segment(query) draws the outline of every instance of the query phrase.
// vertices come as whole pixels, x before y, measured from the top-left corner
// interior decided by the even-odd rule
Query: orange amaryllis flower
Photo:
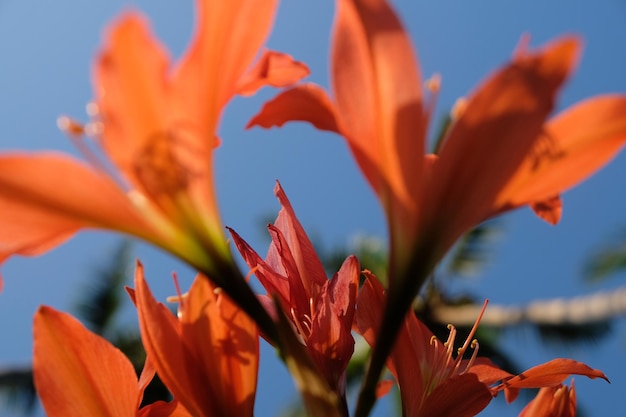
[[[259,359],[259,340],[257,328],[253,321],[222,292],[207,279],[200,275],[195,279],[188,293],[179,298],[178,319],[163,305],[155,300],[145,280],[142,265],[138,264],[136,269],[134,298],[137,306],[143,344],[156,369],[159,376],[174,396],[194,417],[241,416],[253,416]]]
[[[455,359],[452,355],[456,330],[452,327],[447,343],[441,343],[433,334],[415,315],[413,311],[409,311],[405,318],[395,346],[387,361],[387,365],[399,385],[402,402],[403,417],[434,416],[473,416],[486,407],[493,396],[488,386],[511,374],[502,371],[485,358],[477,358],[478,344],[472,338],[476,329],[476,324]],[[382,286],[376,277],[365,270],[366,280],[359,292],[355,322],[355,330],[364,337],[370,346],[376,346],[386,296]],[[474,350],[470,360],[463,359],[463,355],[470,346]]]
[[[573,380],[571,387],[560,385],[551,387],[547,387],[540,389],[537,395],[522,411],[518,417],[576,417],[576,398]]]
[[[396,380],[400,389],[402,401],[403,416],[411,417],[424,416],[474,416],[488,405],[492,397],[504,390],[507,401],[511,402],[516,398],[521,388],[555,387],[562,383],[569,375],[576,374],[594,378],[607,378],[601,371],[593,369],[582,363],[568,359],[556,359],[535,367],[515,376],[498,368],[488,358],[478,358],[478,340],[472,340],[481,317],[479,316],[468,337],[453,358],[456,329],[449,325],[450,335],[446,343],[441,343],[425,325],[417,319],[413,311],[409,311],[405,318],[395,346],[387,362],[388,367]],[[366,270],[366,280],[358,295],[355,328],[372,347],[377,343],[386,295],[378,279]],[[469,348],[474,350],[468,360],[462,358]]]
[[[84,127],[64,117],[59,123],[75,139],[85,134],[94,138],[109,160],[103,161],[84,143],[78,141],[78,146],[88,159],[89,165],[60,153],[11,153],[0,156],[0,210],[3,214],[0,223],[0,261],[14,254],[36,255],[57,245],[81,228],[90,227],[110,229],[134,235],[160,246],[174,254],[217,279],[221,278],[220,268],[229,269],[232,262],[219,217],[214,193],[212,163],[213,152],[219,141],[216,135],[222,110],[236,93],[251,94],[263,85],[285,86],[307,74],[306,67],[281,54],[266,51],[256,65],[248,70],[271,28],[278,0],[197,0],[197,28],[188,51],[173,69],[167,53],[150,32],[144,19],[136,13],[127,13],[112,24],[107,33],[106,44],[96,60],[94,71],[95,101],[89,108],[95,120]]]
[[[158,402],[139,409],[145,388],[154,376],[155,371],[148,358],[139,381],[132,365],[124,354],[104,339],[86,329],[83,325],[70,315],[57,311],[50,307],[41,307],[36,313],[34,321],[34,382],[47,417],[82,417],[87,416],[110,417],[181,417],[192,416],[176,401],[168,403]]]
[[[266,259],[262,259],[236,232],[230,230],[233,240],[244,259],[268,293],[269,297],[263,297],[266,305],[273,315],[276,315],[271,297],[280,302],[281,308],[288,315],[300,341],[332,390],[336,392],[345,405],[345,372],[354,349],[354,340],[351,333],[360,274],[359,261],[353,255],[347,258],[338,272],[329,281],[322,264],[281,186],[277,183],[274,191],[282,207],[275,222],[268,227],[272,240]]]
[[[434,97],[425,98],[419,67],[408,36],[387,0],[337,0],[332,52],[333,100],[318,86],[307,84],[286,91],[267,104],[248,124],[271,127],[293,120],[308,121],[318,128],[335,132],[344,136],[361,170],[379,198],[386,213],[390,231],[390,291],[397,291],[412,299],[433,267],[460,235],[487,218],[522,205],[530,204],[545,219],[556,223],[560,213],[559,193],[581,181],[610,160],[626,139],[626,95],[604,95],[583,102],[547,121],[553,109],[557,93],[575,65],[581,44],[575,37],[566,37],[534,52],[521,46],[510,63],[486,79],[469,97],[455,115],[437,155],[424,155],[428,121],[434,107]]]

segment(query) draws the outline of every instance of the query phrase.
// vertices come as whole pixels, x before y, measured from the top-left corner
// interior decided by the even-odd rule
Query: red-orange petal
[[[422,89],[420,72],[409,37],[390,5],[384,0],[338,0],[333,36],[332,59],[332,83],[342,131],[361,170],[379,197],[390,221],[392,240],[392,250],[399,250],[402,244],[411,244],[417,220],[418,199],[427,122],[422,105]]]
[[[282,92],[271,100],[265,103],[261,111],[252,118],[245,127],[250,128],[254,126],[259,126],[264,128],[279,127],[290,121],[305,121],[310,123],[316,128],[333,132],[340,133],[337,119],[335,107],[323,89],[314,84],[306,83]]]
[[[134,417],[139,404],[139,391],[136,374],[132,365],[124,354],[104,339],[92,333],[70,315],[59,312],[49,307],[41,307],[35,315],[34,326],[34,379],[37,391],[47,415],[51,417],[82,417],[86,416],[101,417]]]
[[[518,417],[576,417],[576,397],[573,382],[571,388],[563,385],[541,388],[536,396],[522,411]]]
[[[411,412],[409,409],[407,415],[415,416],[460,417],[472,417],[476,415],[488,405],[493,397],[486,385],[478,380],[477,375],[468,373],[450,378],[437,387],[433,392],[428,395],[418,411]]]
[[[505,386],[513,388],[537,388],[545,386],[552,386],[562,383],[569,375],[581,375],[586,376],[592,379],[601,378],[608,382],[607,376],[599,370],[590,367],[583,363],[574,360],[562,358],[558,358],[529,369],[504,382]]]
[[[263,55],[257,61],[253,67],[244,74],[237,84],[237,93],[244,96],[250,96],[264,86],[283,87],[289,86],[309,75],[310,71],[304,63],[295,60],[290,56],[286,54],[274,51],[264,51]]]
[[[560,384],[570,375],[582,375],[592,379],[601,378],[608,382],[607,376],[599,370],[590,367],[583,363],[569,359],[562,358],[558,358],[529,369],[503,382],[494,390],[504,390],[507,402],[513,402],[517,397],[520,389],[527,388],[537,388],[553,386]]]

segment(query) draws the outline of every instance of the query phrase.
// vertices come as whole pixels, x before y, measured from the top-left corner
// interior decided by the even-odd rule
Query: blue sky
[[[0,7],[0,149],[58,149],[74,153],[70,143],[56,127],[56,118],[63,113],[85,119],[85,104],[91,99],[90,68],[106,23],[129,6],[142,9],[150,17],[155,31],[176,58],[184,49],[192,29],[192,2],[158,0],[129,2],[114,0],[88,2],[1,0]],[[557,1],[434,1],[396,0],[395,4],[416,46],[424,77],[439,72],[443,80],[437,114],[449,108],[458,97],[466,95],[488,74],[507,60],[523,32],[530,34],[534,46],[565,33],[579,33],[586,45],[580,67],[561,95],[559,109],[597,93],[626,91],[626,1],[614,0],[561,2]],[[327,246],[345,245],[358,233],[385,237],[384,221],[377,202],[361,177],[340,137],[321,133],[304,124],[295,124],[281,130],[243,130],[245,123],[275,91],[267,90],[251,99],[235,99],[227,109],[220,132],[224,144],[216,153],[216,181],[223,220],[264,254],[267,241],[259,225],[276,214],[278,206],[272,193],[275,180],[279,178],[306,229]],[[524,208],[503,218],[504,233],[485,272],[462,288],[499,304],[522,304],[538,298],[571,297],[623,285],[624,276],[618,276],[599,287],[583,284],[581,270],[586,254],[626,228],[626,199],[623,194],[626,171],[626,156],[620,156],[593,178],[564,195],[564,219],[556,228],[545,224]],[[67,311],[89,278],[89,272],[111,252],[119,238],[108,233],[86,232],[43,257],[11,260],[1,270],[6,284],[0,298],[0,367],[31,361],[31,317],[40,303]],[[606,371],[613,384],[576,378],[579,401],[594,410],[593,415],[607,415],[616,408],[626,388],[626,336],[623,319],[615,322],[613,336],[599,345],[568,349],[540,346],[530,328],[507,333],[504,346],[528,367],[559,356],[571,357]],[[286,0],[281,6],[268,47],[290,53],[308,64],[313,72],[309,80],[328,85],[328,41],[333,12],[333,0],[306,2]],[[264,351],[257,415],[275,415],[293,394],[289,378],[268,349]],[[169,272],[177,270],[184,284],[191,282],[194,273],[156,249],[140,244],[136,249],[156,294],[162,298],[173,293]],[[136,320],[130,308],[122,319],[130,325]],[[502,415],[502,410],[496,407],[482,415]]]

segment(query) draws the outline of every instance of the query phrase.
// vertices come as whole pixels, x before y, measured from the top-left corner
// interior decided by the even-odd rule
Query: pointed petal
[[[139,391],[135,372],[131,363],[120,351],[105,340],[89,331],[70,315],[59,312],[49,307],[41,307],[35,315],[34,328],[34,378],[37,391],[47,415],[51,417],[82,417],[86,416],[103,417],[134,417],[138,406]]]
[[[518,417],[576,417],[576,398],[574,386],[572,381],[572,388],[562,385],[551,387],[547,387],[541,388],[536,396],[522,411]]]
[[[445,231],[436,231],[442,241],[441,254],[466,230],[494,213],[493,206],[500,192],[507,185],[534,146],[546,119],[553,107],[557,92],[575,65],[579,49],[579,40],[570,37],[550,44],[538,52],[517,54],[513,62],[489,78],[468,100],[467,107],[452,127],[448,137],[443,144],[432,174],[432,181],[427,195],[429,211],[422,220],[425,227],[442,228],[445,223]]]
[[[236,89],[238,94],[245,96],[253,95],[257,91],[264,86],[282,87],[286,87],[295,83],[305,77],[309,75],[310,71],[304,63],[295,60],[290,56],[286,54],[273,51],[264,51],[263,55],[257,61],[254,66],[245,73],[239,81]]]
[[[325,284],[316,301],[317,305],[316,312],[312,321],[311,335],[307,342],[313,358],[324,375],[329,385],[342,396],[345,385],[345,371],[354,351],[354,339],[351,334],[360,275],[360,266],[356,257],[350,256],[345,260],[337,274]]]
[[[198,368],[188,362],[193,360],[180,340],[181,336],[177,321],[167,308],[155,300],[145,280],[142,265],[138,263],[135,274],[135,298],[137,305],[142,341],[147,353],[151,358],[161,379],[176,398],[194,415],[207,417],[211,415],[203,412],[203,399],[208,396],[208,392],[199,398],[195,396],[195,382],[204,380],[202,374]],[[212,410],[208,406],[207,411]]]
[[[158,401],[142,408],[138,411],[137,417],[193,417],[179,402],[174,400],[170,402]]]
[[[314,248],[303,227],[297,218],[292,206],[280,184],[277,182],[274,189],[274,192],[282,207],[274,224],[285,236],[289,244],[305,288],[311,292],[310,296],[314,297],[316,295],[313,290],[314,286],[321,287],[327,280],[326,273],[322,264]]]
[[[380,199],[391,222],[392,237],[400,237],[398,244],[412,237],[417,215],[419,188],[426,127],[426,119],[422,106],[422,97],[420,73],[409,37],[389,4],[384,0],[342,0],[337,2],[337,10],[333,38],[332,63],[333,87],[337,105],[337,114],[341,115],[342,131],[360,168]]]
[[[560,384],[570,375],[581,375],[586,376],[592,379],[599,378],[605,379],[608,383],[608,379],[604,373],[599,370],[591,368],[583,363],[575,361],[570,359],[558,358],[529,369],[503,383],[504,386],[512,388],[538,388],[546,386],[552,386]]]
[[[455,417],[472,417],[476,415],[488,405],[493,397],[488,389],[483,383],[479,381],[476,374],[468,373],[448,379],[427,396],[419,412],[410,413],[409,415],[422,416]]]
[[[286,277],[282,275],[264,261],[250,245],[244,240],[232,229],[227,227],[230,233],[234,243],[246,263],[266,290],[269,295],[278,297],[285,305],[289,304],[289,282]],[[268,304],[271,304],[271,300],[268,300]]]
[[[174,78],[180,110],[196,123],[201,136],[207,141],[211,141],[216,131],[220,114],[223,108],[236,92],[239,81],[261,47],[271,28],[278,0],[247,0],[213,1],[196,0],[197,14],[198,18],[193,42],[175,73]]]
[[[544,131],[509,185],[501,193],[498,203],[512,207],[546,200],[584,180],[611,160],[626,142],[626,95],[605,95],[585,100],[566,110],[548,122]]]
[[[254,126],[259,126],[264,128],[279,127],[290,121],[305,121],[310,123],[316,128],[333,132],[340,133],[337,118],[335,106],[328,97],[323,89],[313,84],[308,83],[286,90],[264,104],[260,112],[253,117],[248,123],[246,128],[250,128]]]
[[[138,215],[123,192],[107,177],[98,173],[76,160],[61,154],[49,153],[39,154],[11,154],[0,156],[0,226],[2,233],[0,240],[0,261],[13,254],[36,255],[48,250],[64,241],[80,228],[93,227],[112,229],[143,237],[149,239],[155,235],[142,217]]]

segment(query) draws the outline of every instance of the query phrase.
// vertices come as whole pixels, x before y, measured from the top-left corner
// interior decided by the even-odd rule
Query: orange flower
[[[111,417],[185,417],[191,415],[176,401],[168,403],[158,402],[139,409],[144,390],[153,377],[155,372],[148,359],[138,383],[133,366],[123,353],[99,336],[92,333],[70,315],[57,311],[50,307],[41,307],[36,313],[34,323],[34,380],[37,391],[47,416],[52,417],[81,417],[88,416]]]
[[[431,270],[460,235],[489,217],[529,203],[545,220],[555,223],[560,217],[559,193],[581,181],[610,160],[626,140],[626,97],[619,95],[600,96],[583,102],[548,121],[557,93],[575,65],[580,47],[578,39],[568,36],[537,51],[528,51],[523,44],[508,64],[485,80],[457,110],[437,155],[424,155],[428,122],[434,106],[434,96],[426,97],[418,65],[409,38],[391,7],[385,0],[338,0],[332,49],[333,100],[318,86],[307,84],[288,90],[269,102],[249,124],[270,127],[294,120],[308,121],[318,128],[335,132],[344,136],[362,172],[378,196],[387,216],[390,233],[390,289],[396,285],[412,299]],[[429,82],[431,92],[438,90],[438,81]]]
[[[282,310],[287,312],[299,341],[303,345],[331,390],[337,393],[347,416],[347,406],[345,401],[346,369],[354,350],[354,340],[351,334],[360,275],[359,261],[353,256],[348,257],[339,270],[331,279],[327,278],[325,269],[281,186],[277,183],[274,191],[282,207],[275,222],[268,227],[272,240],[266,259],[262,259],[237,233],[230,229],[233,240],[244,259],[269,294],[262,297],[268,309],[276,316],[275,306],[272,302],[272,298],[280,302]]]
[[[537,395],[522,411],[518,417],[576,417],[576,398],[573,380],[571,387],[560,385],[551,387],[547,387],[540,389]]]
[[[90,165],[58,153],[13,153],[0,156],[0,210],[3,214],[0,223],[0,261],[14,254],[35,255],[54,247],[82,228],[92,227],[110,229],[134,235],[160,246],[205,272],[214,272],[232,263],[217,208],[213,187],[212,158],[219,141],[216,136],[222,110],[236,93],[251,94],[265,84],[284,86],[308,74],[306,67],[281,54],[267,51],[253,68],[246,72],[271,28],[278,0],[197,0],[197,27],[189,49],[173,69],[166,52],[150,32],[144,19],[136,13],[127,13],[112,24],[107,33],[106,44],[98,56],[94,70],[95,102],[89,109],[95,120],[83,127],[65,117],[58,123],[75,139]],[[110,161],[101,161],[78,136],[91,135]]]
[[[515,376],[498,368],[488,358],[478,358],[478,340],[472,340],[481,317],[479,316],[469,335],[453,358],[456,329],[450,325],[450,334],[446,343],[441,343],[411,310],[406,316],[395,346],[387,362],[388,367],[399,385],[401,395],[403,415],[407,417],[430,416],[453,417],[474,416],[487,406],[492,398],[503,390],[508,402],[514,401],[522,388],[546,388],[549,394],[541,394],[541,401],[549,401],[543,397],[555,395],[555,401],[564,399],[556,395],[555,390],[569,375],[575,374],[595,378],[608,379],[601,371],[593,369],[582,363],[568,359],[556,359],[535,367]],[[378,279],[366,270],[367,279],[359,292],[355,324],[355,328],[372,347],[378,342],[382,313],[386,295]],[[469,348],[473,349],[470,359],[462,359]]]
[[[178,319],[163,305],[156,302],[145,281],[142,264],[138,264],[136,269],[134,298],[137,306],[143,344],[156,369],[159,376],[174,396],[194,417],[239,416],[252,416],[256,389],[259,358],[259,340],[257,328],[251,319],[205,277],[198,275],[187,294],[179,299]]]

